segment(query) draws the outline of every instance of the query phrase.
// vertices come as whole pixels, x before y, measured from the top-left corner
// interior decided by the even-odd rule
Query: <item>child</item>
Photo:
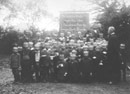
[[[81,76],[82,80],[81,78],[82,82],[91,82],[92,74],[93,67],[92,60],[89,55],[89,51],[85,50],[87,51],[83,51],[83,56],[81,60],[80,69],[82,71],[79,71],[83,74]]]
[[[14,82],[16,82],[16,83],[20,81],[20,75],[19,70],[21,70],[20,59],[20,54],[18,52],[18,48],[16,47],[13,48],[13,53],[11,55],[10,60],[10,64],[12,71],[12,72],[14,76]]]
[[[40,65],[40,78],[42,82],[46,82],[49,81],[49,75],[50,77],[49,73],[49,70],[51,62],[51,60],[48,54],[47,49],[43,49],[41,52]]]
[[[57,66],[57,80],[60,82],[66,82],[67,72],[68,65],[66,61],[67,59],[65,57],[64,53],[60,53],[59,57],[59,61],[56,63],[58,63]]]
[[[77,59],[77,55],[76,57],[77,51],[76,50],[72,50],[72,52],[70,52],[70,56],[68,60],[67,59],[68,67],[68,80],[73,83],[74,82],[78,82],[79,78],[79,73],[80,75],[79,70],[79,63]]]

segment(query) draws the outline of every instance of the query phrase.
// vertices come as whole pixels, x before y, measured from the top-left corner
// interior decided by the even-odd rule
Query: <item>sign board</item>
[[[69,11],[65,12],[67,11],[63,12],[61,12],[60,15],[60,30],[58,31],[63,32],[65,32],[63,33],[68,32],[74,33],[77,32],[84,32],[88,30],[89,28],[89,15],[87,12],[83,12]]]

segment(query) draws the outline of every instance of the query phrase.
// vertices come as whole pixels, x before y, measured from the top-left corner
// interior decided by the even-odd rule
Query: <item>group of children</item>
[[[107,65],[108,67],[109,62],[107,62],[107,41],[104,39],[99,39],[95,40],[91,39],[89,41],[85,42],[81,40],[70,40],[70,41],[66,43],[62,41],[57,41],[53,39],[49,39],[48,41],[42,42],[38,42],[34,44],[31,42],[24,42],[23,47],[15,47],[13,48],[13,52],[10,59],[10,64],[14,78],[15,82],[24,82],[22,83],[29,82],[78,82],[104,82],[108,82],[109,80],[109,75]]]

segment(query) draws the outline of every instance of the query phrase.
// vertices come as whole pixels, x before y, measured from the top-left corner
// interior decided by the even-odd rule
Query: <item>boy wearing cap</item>
[[[20,80],[20,74],[19,70],[21,70],[20,58],[20,54],[18,53],[18,49],[19,48],[15,47],[13,48],[13,52],[10,57],[10,66],[12,70],[12,72],[14,76],[14,82],[19,82]]]

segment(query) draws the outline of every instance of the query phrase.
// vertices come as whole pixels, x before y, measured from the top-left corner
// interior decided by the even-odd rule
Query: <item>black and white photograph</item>
[[[130,0],[0,0],[0,94],[130,94]]]

